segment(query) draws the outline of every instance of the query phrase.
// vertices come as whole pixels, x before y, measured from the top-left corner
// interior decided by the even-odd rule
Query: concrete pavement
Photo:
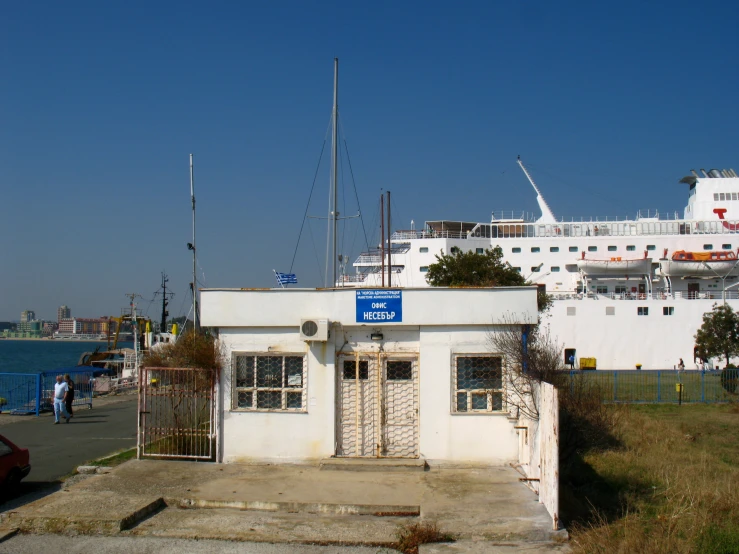
[[[114,469],[110,474],[92,476],[46,498],[6,514],[5,523],[26,532],[100,534],[185,539],[222,539],[247,542],[393,546],[399,526],[422,520],[437,522],[444,533],[450,533],[461,542],[451,552],[483,552],[492,544],[508,548],[536,545],[536,552],[561,551],[560,536],[551,530],[552,520],[534,494],[518,481],[518,473],[507,467],[432,468],[428,471],[322,471],[319,465],[248,465],[142,460],[133,460]],[[463,543],[470,545],[461,551]]]

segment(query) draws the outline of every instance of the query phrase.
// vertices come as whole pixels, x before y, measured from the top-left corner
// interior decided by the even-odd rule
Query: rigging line
[[[180,309],[178,313],[182,316],[185,300],[186,302],[187,298],[188,293],[186,292],[183,296],[183,301]]]
[[[368,239],[363,217],[357,189],[350,157],[346,140],[344,140],[344,144],[346,152],[348,165],[355,195],[355,198],[357,202],[357,206],[360,217],[360,220],[365,241],[365,246],[368,250],[369,244]]]
[[[295,260],[300,241],[307,217],[307,214],[309,209],[312,196],[315,186],[322,158],[325,148],[329,131],[331,127],[331,118],[330,118],[319,157],[312,185],[300,229],[295,249],[290,266],[289,273],[292,273]]]
[[[308,226],[309,236],[310,236],[314,251],[314,253],[319,271],[320,281],[322,283],[324,282],[323,275],[321,268],[320,260],[317,251],[310,222]]]
[[[342,226],[341,240],[340,243],[339,252],[341,255],[346,243],[346,231],[348,225],[346,203],[346,192],[345,194],[346,185],[344,175],[344,162],[341,150],[339,150],[339,165],[341,178],[342,190],[342,208],[344,216],[344,220],[340,222]]]

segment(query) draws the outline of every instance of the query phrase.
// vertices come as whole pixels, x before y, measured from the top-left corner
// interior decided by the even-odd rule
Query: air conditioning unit
[[[315,341],[324,342],[328,340],[329,336],[329,321],[325,319],[301,319],[300,332],[300,338],[305,341]]]

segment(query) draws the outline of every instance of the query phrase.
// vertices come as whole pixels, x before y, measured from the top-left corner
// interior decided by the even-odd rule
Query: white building
[[[535,324],[538,317],[535,286],[492,289],[268,289],[258,290],[206,289],[201,292],[202,326],[215,327],[227,349],[230,366],[224,370],[219,387],[220,459],[226,462],[258,460],[312,460],[330,457],[380,457],[423,458],[442,461],[471,461],[502,464],[518,460],[518,438],[506,408],[503,374],[506,360],[491,350],[490,334],[500,331],[499,323],[505,316],[522,325]]]

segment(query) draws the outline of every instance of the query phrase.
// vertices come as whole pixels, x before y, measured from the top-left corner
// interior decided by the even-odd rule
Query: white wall
[[[462,330],[452,327],[422,327],[420,333],[420,371],[421,455],[431,460],[484,462],[494,464],[503,464],[517,460],[518,441],[513,424],[508,419],[507,414],[452,413],[453,389],[452,363],[454,354],[491,353],[488,343],[489,327],[478,327]]]

